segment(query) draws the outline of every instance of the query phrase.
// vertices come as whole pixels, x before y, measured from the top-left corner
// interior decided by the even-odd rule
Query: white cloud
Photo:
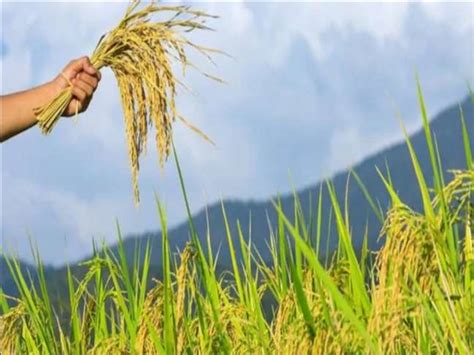
[[[201,66],[223,77],[229,84],[221,86],[190,72],[186,79],[197,95],[180,94],[179,102],[182,113],[217,142],[217,147],[210,146],[180,124],[176,123],[175,138],[194,211],[219,197],[262,198],[289,188],[288,170],[296,186],[305,186],[398,139],[400,135],[391,100],[399,104],[410,128],[416,127],[418,114],[414,85],[414,70],[419,68],[431,114],[462,97],[465,92],[465,79],[473,80],[473,27],[468,5],[338,4],[207,3],[196,5],[222,17],[213,23],[217,31],[192,36],[201,43],[222,49],[236,58],[219,57],[217,69],[196,58]],[[87,113],[82,115],[76,125],[64,119],[50,137],[44,138],[34,129],[2,146],[3,204],[3,236],[6,241],[16,241],[26,256],[27,230],[34,232],[46,261],[56,263],[84,255],[89,249],[91,236],[114,239],[114,217],[119,218],[125,232],[138,232],[158,228],[153,196],[155,190],[166,204],[171,225],[184,217],[183,203],[172,160],[160,175],[153,143],[142,163],[141,178],[142,205],[138,211],[133,205],[120,102],[114,77],[105,69],[103,81]],[[126,4],[94,3],[86,4],[2,3],[3,40],[7,49],[2,59],[2,92],[22,89],[50,79],[72,58],[92,51],[100,35],[120,18]],[[50,242],[68,236],[69,254],[60,252],[66,246]]]

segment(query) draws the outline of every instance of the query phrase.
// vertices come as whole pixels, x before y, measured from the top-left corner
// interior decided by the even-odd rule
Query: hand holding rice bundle
[[[188,66],[196,67],[189,62],[186,51],[188,47],[193,48],[211,60],[210,55],[219,51],[197,45],[189,41],[183,34],[197,29],[209,30],[205,23],[206,19],[215,17],[201,11],[197,11],[185,6],[169,6],[159,5],[154,2],[142,8],[139,7],[140,1],[133,1],[127,10],[124,17],[116,28],[102,36],[90,59],[93,66],[99,70],[104,67],[109,67],[115,75],[119,88],[124,115],[135,202],[139,203],[138,175],[140,154],[146,149],[148,128],[153,125],[156,130],[156,142],[160,165],[163,165],[170,153],[172,144],[172,123],[178,118],[209,142],[208,137],[178,114],[175,103],[177,85],[182,84],[173,73],[172,66],[175,59],[181,65],[184,73]],[[34,111],[43,134],[49,134],[70,103],[73,97],[72,84],[49,103]],[[159,22],[151,20],[152,14],[172,12],[171,19]],[[220,80],[204,73],[202,74],[214,80]]]

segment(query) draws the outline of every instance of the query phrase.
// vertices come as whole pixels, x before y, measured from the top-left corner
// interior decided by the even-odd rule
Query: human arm
[[[31,89],[3,96],[0,96],[0,113],[1,117],[0,134],[0,143],[18,134],[35,125],[37,121],[33,110],[47,103],[55,97],[72,83],[72,90],[73,98],[64,112],[63,116],[69,116],[73,115],[77,112],[82,112],[86,110],[101,78],[100,72],[94,68],[87,57],[83,57],[72,61],[63,69],[62,73],[49,82]]]

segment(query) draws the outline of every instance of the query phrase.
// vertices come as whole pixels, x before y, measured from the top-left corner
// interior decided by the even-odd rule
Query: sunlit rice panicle
[[[460,292],[456,285],[454,273],[445,264],[449,258],[446,246],[446,229],[459,224],[465,231],[463,257],[466,269],[472,261],[472,238],[470,230],[472,221],[471,208],[474,191],[474,171],[453,171],[454,178],[432,201],[433,208],[439,208],[439,213],[434,221],[428,220],[423,214],[417,213],[402,204],[393,208],[388,214],[382,232],[385,237],[385,244],[377,258],[377,271],[378,283],[372,295],[373,310],[367,326],[376,335],[382,348],[395,353],[399,348],[415,351],[418,345],[413,335],[413,322],[423,322],[424,313],[421,303],[415,296],[419,292],[430,299],[436,299],[436,291],[441,284],[444,293],[457,296]],[[440,206],[442,200],[448,206],[445,213]],[[465,320],[464,326],[472,331],[474,327]]]
[[[206,20],[215,17],[186,6],[171,6],[159,5],[153,2],[143,7],[139,6],[140,1],[133,1],[128,8],[125,15],[116,28],[102,36],[91,57],[92,64],[99,70],[108,66],[115,75],[120,93],[123,111],[135,202],[139,203],[138,175],[140,155],[146,150],[148,126],[153,126],[156,131],[155,139],[159,157],[159,163],[162,168],[171,151],[172,139],[172,124],[177,118],[209,142],[209,138],[179,115],[175,102],[178,86],[183,86],[172,70],[174,63],[179,63],[184,74],[188,67],[196,68],[188,59],[187,51],[191,48],[211,60],[211,55],[219,51],[197,45],[187,39],[184,34],[196,30],[211,30],[206,24]],[[49,103],[35,110],[39,126],[44,134],[50,133],[72,99],[72,90],[68,87]],[[153,15],[165,15],[170,14],[169,19],[158,21],[152,19]],[[209,78],[220,80],[210,75],[200,72]]]
[[[178,354],[183,353],[185,341],[185,331],[184,327],[185,319],[184,319],[186,308],[185,300],[186,290],[188,278],[188,264],[192,256],[192,252],[190,246],[188,245],[180,256],[181,260],[180,266],[176,273],[177,284],[176,305],[176,324],[178,336],[177,346],[176,350]]]
[[[138,329],[138,334],[135,346],[136,353],[153,353],[153,342],[150,335],[150,326],[159,334],[163,331],[163,285],[161,282],[157,282],[155,286],[149,291],[145,300],[142,316]]]
[[[7,314],[0,317],[0,351],[2,351],[6,354],[15,354],[17,344],[20,340],[23,331],[23,327],[28,323],[28,317],[26,309],[23,303],[19,302],[16,307],[11,310],[11,312]]]

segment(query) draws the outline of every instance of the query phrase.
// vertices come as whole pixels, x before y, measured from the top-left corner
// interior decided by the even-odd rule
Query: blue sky
[[[401,135],[395,113],[399,108],[410,131],[419,126],[414,76],[418,70],[426,94],[430,114],[462,99],[466,92],[466,81],[474,82],[474,21],[473,4],[423,4],[225,3],[206,2],[193,4],[221,17],[212,23],[217,32],[195,34],[193,40],[222,49],[233,56],[216,58],[217,67],[208,66],[198,57],[198,63],[227,81],[227,85],[217,85],[191,72],[184,80],[193,88],[193,94],[179,93],[179,108],[186,117],[213,138],[218,146],[212,147],[177,122],[174,135],[194,211],[221,198],[262,199],[291,188],[306,186],[360,161],[364,157],[400,139]],[[165,203],[171,225],[181,221],[185,213],[174,166],[171,160],[160,173],[154,146],[143,160],[140,176],[142,202],[138,210],[133,203],[122,116],[118,93],[112,73],[104,69],[102,82],[89,109],[76,123],[64,118],[50,137],[45,137],[33,129],[1,146],[2,178],[2,245],[6,250],[15,249],[22,258],[30,259],[29,237],[35,240],[45,261],[56,265],[83,257],[90,251],[92,238],[115,241],[115,218],[119,221],[125,233],[136,233],[159,228],[153,197],[155,191]],[[100,35],[114,26],[123,14],[126,3],[2,3],[1,94],[27,88],[52,79],[71,58],[91,53]]]

